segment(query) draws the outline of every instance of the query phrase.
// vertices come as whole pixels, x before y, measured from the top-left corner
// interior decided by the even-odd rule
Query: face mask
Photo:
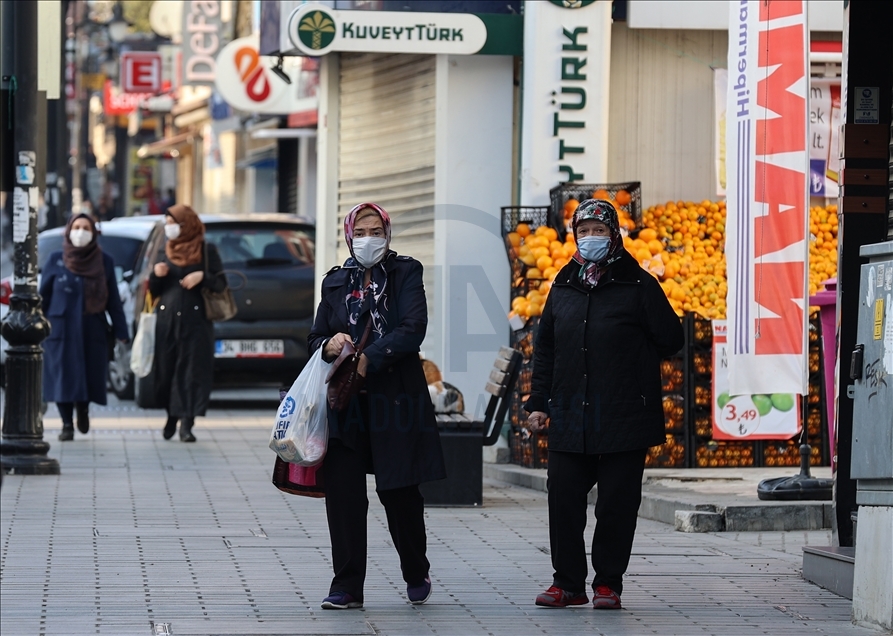
[[[179,237],[181,228],[179,224],[166,224],[164,228],[165,234],[170,241]]]
[[[73,246],[79,248],[88,245],[92,240],[93,234],[90,230],[82,229],[72,229],[69,235],[69,238]]]
[[[369,268],[378,263],[384,257],[388,250],[388,244],[387,239],[379,237],[365,237],[354,239],[352,244],[354,256],[361,266],[365,268]]]
[[[593,262],[599,262],[607,256],[610,243],[610,237],[606,236],[588,236],[582,238],[577,241],[577,246],[583,258],[588,261]]]

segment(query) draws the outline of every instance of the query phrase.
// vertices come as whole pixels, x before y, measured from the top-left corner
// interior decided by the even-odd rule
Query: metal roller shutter
[[[434,314],[434,235],[435,125],[435,55],[364,54],[341,54],[340,79],[340,117],[338,208],[338,258],[341,263],[350,255],[343,240],[343,220],[348,211],[357,204],[366,201],[378,203],[390,214],[392,222],[392,247],[399,253],[414,257],[424,265],[429,315]]]

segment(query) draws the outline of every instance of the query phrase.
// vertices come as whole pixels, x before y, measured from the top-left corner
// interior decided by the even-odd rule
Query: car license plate
[[[284,342],[281,340],[217,340],[215,346],[215,357],[220,358],[256,358],[260,357],[275,358],[279,358],[284,357]]]

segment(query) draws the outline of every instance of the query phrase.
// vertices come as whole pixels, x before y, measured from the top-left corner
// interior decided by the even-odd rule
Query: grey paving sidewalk
[[[6,476],[0,494],[0,627],[3,636],[106,634],[110,635],[457,634],[589,634],[636,635],[877,634],[849,623],[851,603],[800,578],[801,545],[830,543],[830,531],[753,533],[683,534],[655,521],[641,519],[623,599],[625,610],[599,613],[588,607],[563,610],[536,609],[532,599],[549,583],[551,573],[544,493],[488,480],[483,508],[428,509],[429,551],[436,591],[427,605],[413,606],[407,603],[396,557],[387,532],[383,510],[370,488],[369,557],[365,610],[336,612],[318,609],[331,577],[324,502],[281,494],[268,482],[273,455],[266,447],[267,427],[255,422],[199,423],[197,445],[163,441],[159,431],[105,420],[88,436],[60,445],[48,422],[47,438],[64,471],[62,477]]]

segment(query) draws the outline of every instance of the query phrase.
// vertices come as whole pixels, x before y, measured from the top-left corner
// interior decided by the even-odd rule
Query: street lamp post
[[[37,289],[37,214],[38,196],[37,153],[46,151],[38,146],[38,88],[37,83],[38,37],[37,0],[20,0],[16,2],[2,2],[2,23],[13,25],[12,74],[4,79],[10,87],[12,107],[8,115],[13,130],[14,202],[13,238],[14,246],[14,287],[10,302],[10,310],[0,328],[9,345],[6,363],[6,397],[0,444],[0,469],[22,474],[60,474],[59,461],[46,456],[50,446],[44,439],[41,410],[43,353],[40,344],[48,335],[50,326],[43,314]]]

